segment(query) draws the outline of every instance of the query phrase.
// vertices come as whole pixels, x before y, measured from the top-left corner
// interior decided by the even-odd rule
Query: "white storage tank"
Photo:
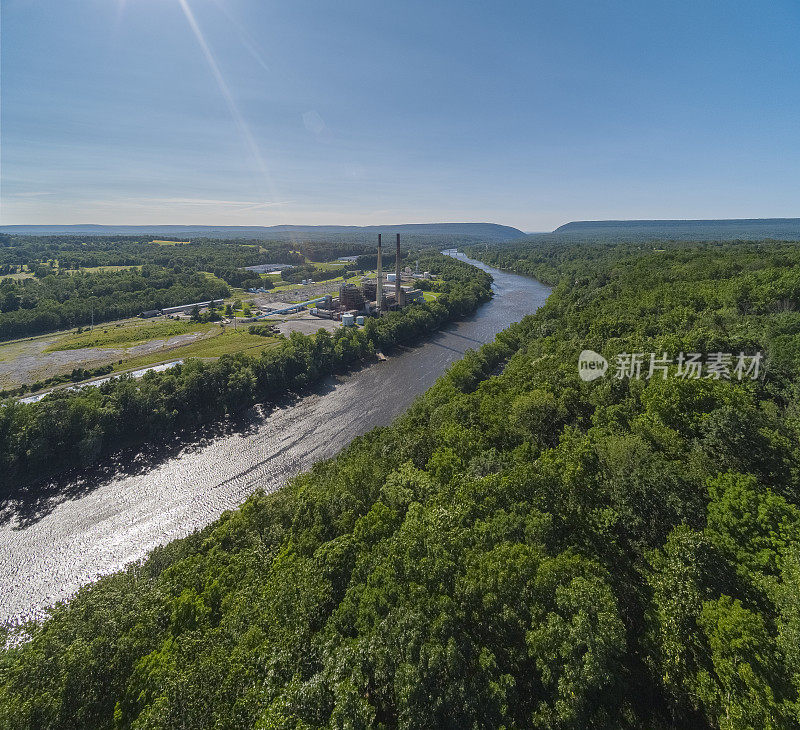
[[[357,325],[362,326],[365,324],[365,317],[363,316],[357,316],[355,321]]]
[[[343,326],[353,326],[355,323],[355,315],[348,313],[343,313],[342,316],[342,322]]]

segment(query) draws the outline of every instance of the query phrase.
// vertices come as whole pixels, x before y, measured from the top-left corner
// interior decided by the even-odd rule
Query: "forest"
[[[37,277],[18,280],[6,278],[0,284],[0,341],[134,316],[147,309],[156,309],[199,301],[228,297],[231,292],[224,281],[210,278],[201,273],[173,270],[149,265],[120,271],[67,273],[41,272]]]
[[[286,243],[270,245],[259,242],[233,242],[202,240],[191,242],[164,241],[160,243],[129,237],[118,239],[84,236],[3,236],[0,240],[0,272],[6,275],[0,282],[0,341],[135,316],[141,311],[229,296],[229,287],[265,286],[265,280],[241,267],[267,262],[300,263],[305,260],[301,253],[292,252]],[[12,276],[21,273],[30,274],[22,279]],[[101,267],[124,267],[104,271]]]
[[[139,381],[125,375],[78,391],[58,390],[34,404],[8,400],[0,409],[0,494],[13,494],[37,478],[76,466],[85,466],[123,447],[140,447],[174,433],[232,416],[257,403],[271,403],[291,392],[298,392],[326,375],[345,372],[352,365],[401,344],[408,344],[440,328],[443,324],[470,313],[491,297],[491,277],[473,266],[436,254],[425,257],[426,266],[442,278],[441,293],[434,302],[413,305],[379,318],[369,318],[363,328],[339,328],[333,335],[322,329],[312,337],[293,332],[289,338],[281,336],[278,345],[255,356],[246,354],[226,355],[214,361],[191,359],[166,371],[146,373]]]
[[[450,728],[788,729],[800,726],[800,393],[800,249],[795,243],[661,243],[653,245],[503,245],[476,252],[493,264],[536,276],[557,285],[545,306],[458,362],[392,426],[374,430],[270,496],[260,492],[204,530],[155,550],[146,560],[98,581],[8,642],[0,658],[0,726],[11,728]],[[757,379],[660,376],[578,378],[578,354],[588,348],[614,362],[622,353],[765,353],[765,367]],[[219,408],[204,377],[227,378],[226,399],[263,386],[255,363],[240,371],[233,362],[186,367],[180,394],[197,410]],[[128,407],[125,419],[135,419],[138,390],[122,382],[116,401],[93,392],[99,408]],[[179,406],[166,387],[158,395],[164,414]],[[61,416],[65,424],[79,422],[78,410]],[[280,377],[295,376],[296,356]],[[436,316],[422,308],[413,317]],[[303,346],[323,348],[324,339]],[[8,440],[9,420],[0,429]]]
[[[152,236],[121,236],[55,235],[45,236],[0,234],[0,264],[17,266],[55,263],[63,269],[91,268],[101,266],[134,266],[148,264],[165,267],[208,271],[221,267],[235,268],[262,263],[302,263],[305,257],[289,242],[273,242],[254,239],[195,239],[191,240],[165,239],[154,242]]]

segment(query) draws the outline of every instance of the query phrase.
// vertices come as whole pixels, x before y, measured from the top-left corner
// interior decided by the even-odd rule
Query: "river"
[[[315,462],[335,455],[355,437],[390,422],[402,412],[464,353],[492,340],[497,333],[541,306],[551,290],[538,281],[491,268],[457,253],[456,257],[474,264],[494,275],[494,297],[472,316],[451,325],[417,346],[347,376],[327,379],[312,392],[265,413],[256,408],[244,423],[211,429],[190,443],[160,445],[150,454],[132,460],[124,458],[69,477],[38,493],[36,499],[5,504],[0,515],[0,622],[42,617],[44,608],[72,595],[78,588],[143,557],[155,547],[208,525],[225,511],[239,506],[257,487],[272,492]]]

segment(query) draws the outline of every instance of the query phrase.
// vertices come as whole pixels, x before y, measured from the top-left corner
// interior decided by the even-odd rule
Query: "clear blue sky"
[[[691,0],[608,2],[393,0],[2,0],[2,223],[215,224],[364,224],[447,221],[491,221],[538,232],[575,219],[765,217],[800,216],[800,4],[795,0],[748,2]]]

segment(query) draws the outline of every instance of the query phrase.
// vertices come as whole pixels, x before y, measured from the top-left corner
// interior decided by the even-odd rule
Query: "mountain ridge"
[[[670,219],[594,220],[572,221],[560,226],[551,232],[531,234],[525,238],[533,244],[552,242],[592,242],[679,241],[783,240],[788,241],[800,241],[800,218],[745,218],[741,219]]]
[[[524,237],[524,232],[513,227],[490,223],[424,223],[418,224],[375,225],[365,226],[327,225],[225,226],[191,225],[113,225],[91,224],[47,225],[0,225],[1,233],[28,235],[77,235],[81,234],[102,235],[178,235],[193,234],[197,236],[222,235],[237,237],[277,236],[281,238],[293,236],[300,237],[368,233],[406,233],[420,235],[470,236],[495,240],[508,240]]]
[[[647,227],[720,226],[724,227],[735,226],[748,226],[781,225],[785,224],[800,226],[800,218],[745,218],[741,219],[633,219],[629,220],[621,219],[572,221],[555,228],[553,233],[563,232],[588,228]]]

